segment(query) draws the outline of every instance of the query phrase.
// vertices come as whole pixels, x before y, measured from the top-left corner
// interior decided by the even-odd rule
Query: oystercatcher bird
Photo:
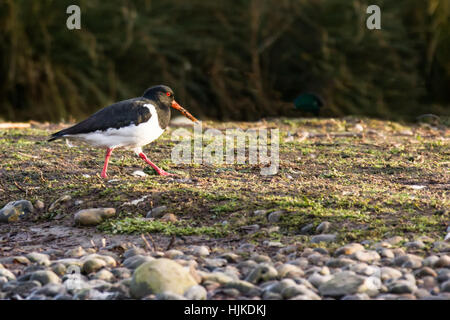
[[[122,101],[115,103],[100,110],[86,119],[73,126],[54,133],[48,141],[52,141],[61,138],[78,139],[96,147],[106,147],[106,153],[104,166],[100,176],[106,179],[109,159],[113,150],[122,147],[133,150],[137,155],[145,161],[160,175],[166,176],[173,175],[165,171],[149,160],[142,150],[142,147],[157,139],[164,131],[168,125],[170,120],[170,107],[178,110],[185,116],[195,122],[199,121],[175,101],[172,89],[167,86],[159,85],[150,88],[145,91],[143,96]]]

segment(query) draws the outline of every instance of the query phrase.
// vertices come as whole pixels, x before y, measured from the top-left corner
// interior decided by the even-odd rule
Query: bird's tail
[[[53,141],[57,139],[63,138],[63,137],[65,134],[66,133],[65,130],[62,130],[58,132],[52,134],[51,137],[46,141],[50,142]]]

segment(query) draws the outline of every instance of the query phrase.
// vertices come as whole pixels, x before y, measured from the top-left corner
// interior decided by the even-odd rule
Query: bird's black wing
[[[150,110],[143,105],[151,102],[147,99],[141,97],[132,99],[121,101],[106,107],[100,110],[88,118],[73,126],[54,133],[48,141],[52,141],[67,135],[87,133],[98,131],[105,131],[111,128],[119,129],[119,128],[128,126],[132,124],[138,125],[149,120],[151,116]]]

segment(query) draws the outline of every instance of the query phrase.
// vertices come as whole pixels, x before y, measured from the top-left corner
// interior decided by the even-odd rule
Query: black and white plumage
[[[198,121],[175,101],[172,89],[166,86],[160,85],[149,88],[145,91],[143,96],[118,102],[104,108],[100,110],[88,118],[71,127],[62,130],[53,134],[48,141],[52,141],[60,138],[64,138],[81,140],[95,147],[103,147],[107,148],[104,167],[101,176],[105,178],[109,159],[113,149],[121,147],[131,149],[145,161],[151,165],[160,175],[171,175],[159,168],[148,159],[142,151],[142,147],[157,139],[164,131],[168,125],[170,120],[170,107],[174,108],[180,111],[187,117],[196,123]]]

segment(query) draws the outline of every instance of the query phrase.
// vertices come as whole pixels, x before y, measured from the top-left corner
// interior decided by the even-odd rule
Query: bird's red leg
[[[101,175],[102,178],[106,178],[107,176],[107,171],[109,159],[112,153],[113,149],[114,148],[107,148],[107,152],[106,153],[104,165]]]
[[[150,165],[159,175],[166,176],[174,176],[174,174],[169,173],[160,168],[155,164],[148,159],[145,154],[141,152],[142,153],[139,153],[140,158],[142,159]]]

